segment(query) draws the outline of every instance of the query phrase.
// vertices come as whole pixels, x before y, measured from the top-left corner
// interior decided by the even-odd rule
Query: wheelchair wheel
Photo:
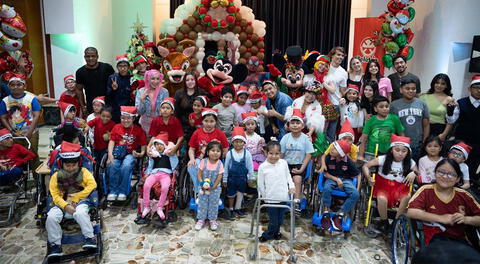
[[[393,222],[391,241],[392,259],[392,263],[397,264],[407,264],[411,258],[414,252],[415,247],[414,244],[415,240],[411,238],[414,237],[414,229],[410,219],[408,219],[406,215],[404,213]]]
[[[191,189],[190,178],[188,174],[188,166],[184,165],[182,168],[179,175],[179,183],[177,187],[178,189],[178,204],[179,208],[183,210],[184,209],[186,208],[189,202],[190,198],[189,189]]]

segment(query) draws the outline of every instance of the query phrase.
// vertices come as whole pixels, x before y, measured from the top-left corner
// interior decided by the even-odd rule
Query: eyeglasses
[[[458,176],[457,174],[451,173],[440,169],[436,171],[436,175],[441,177],[446,178],[450,180],[456,179]]]
[[[463,153],[462,153],[451,151],[450,153],[453,157],[458,158],[464,158],[464,157]]]

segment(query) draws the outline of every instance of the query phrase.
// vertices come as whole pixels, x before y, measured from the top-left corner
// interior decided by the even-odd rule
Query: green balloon
[[[393,66],[393,56],[390,54],[385,54],[384,56],[383,54],[382,60],[385,67],[390,68]]]
[[[397,43],[392,41],[388,42],[387,42],[385,46],[385,51],[386,49],[387,53],[395,54],[399,51],[399,47]]]
[[[408,9],[409,15],[409,22],[413,20],[415,16],[416,12],[414,8],[413,7],[409,7]]]
[[[386,36],[390,36],[393,33],[390,27],[390,24],[388,23],[382,23],[382,34]]]
[[[395,40],[395,41],[401,49],[403,47],[407,44],[407,38],[405,34],[403,33],[402,33],[398,35],[397,36]]]
[[[407,59],[407,61],[411,59],[413,57],[414,53],[414,48],[410,46],[408,51],[408,55],[406,59]]]

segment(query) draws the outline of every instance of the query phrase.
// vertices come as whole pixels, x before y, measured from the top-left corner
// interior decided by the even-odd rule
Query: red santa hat
[[[137,55],[133,60],[134,67],[138,66],[140,63],[144,62],[148,64],[147,60],[146,59],[143,55]]]
[[[122,117],[123,116],[128,116],[135,117],[137,112],[137,110],[135,106],[121,106],[120,108]]]
[[[105,105],[105,96],[99,96],[95,98],[92,103],[98,102],[104,105]]]
[[[249,93],[248,88],[248,87],[241,85],[238,88],[238,89],[236,93],[236,97],[240,96],[242,94],[246,94],[248,98]]]
[[[161,106],[166,103],[167,104],[169,104],[174,111],[175,109],[175,99],[171,97],[168,97],[166,98],[162,101],[160,106]]]
[[[2,141],[8,138],[9,138],[13,137],[11,133],[8,129],[4,128],[0,130],[0,141]]]
[[[459,142],[451,147],[450,150],[455,149],[456,149],[462,152],[466,160],[467,158],[468,160],[468,156],[470,152],[472,149],[472,147],[463,142]]]
[[[354,131],[348,118],[346,117],[345,116],[345,120],[340,130],[338,137],[338,139],[342,139],[344,137],[349,136],[353,139],[351,140],[355,140]]]
[[[472,78],[472,80],[470,86],[477,84],[480,84],[480,75],[474,75]]]
[[[333,145],[338,152],[342,158],[349,153],[351,149],[351,145],[345,140],[338,140],[334,142]]]
[[[245,132],[243,127],[240,127],[238,126],[233,128],[232,137],[232,142],[237,139],[241,140],[246,143],[246,137]]]
[[[169,141],[168,140],[168,133],[166,132],[162,132],[156,136],[153,141],[153,143],[157,143],[156,142],[161,144],[166,147],[167,146]]]
[[[349,92],[351,90],[356,91],[358,94],[359,90],[359,87],[357,85],[353,84],[348,84],[347,88],[345,93]]]
[[[250,120],[252,120],[256,122],[258,122],[257,113],[255,112],[245,112],[241,114],[242,119],[243,123],[245,123]]]
[[[250,94],[248,102],[251,103],[260,103],[262,100],[262,94],[258,91],[256,90],[254,91]]]
[[[70,74],[64,77],[64,82],[65,84],[68,80],[72,80],[76,81],[75,77],[71,74]]]
[[[399,136],[395,135],[397,134],[392,134],[391,136],[391,140],[390,147],[399,146],[404,146],[408,148],[410,148],[410,139],[409,137]]]
[[[205,107],[202,111],[202,117],[208,114],[211,114],[217,116],[218,114],[218,109],[206,108]]]
[[[64,116],[65,117],[72,108],[72,106],[75,110],[75,106],[72,104],[67,103],[59,101],[57,101],[57,104]]]
[[[300,109],[296,108],[295,109],[294,108],[291,116],[288,120],[288,122],[292,121],[293,120],[298,120],[302,122],[302,123],[304,122],[303,119],[303,115]]]
[[[199,98],[203,105],[203,107],[206,107],[208,104],[208,100],[206,96],[200,95],[196,97],[195,98],[195,99]]]
[[[14,73],[6,73],[5,75],[7,74],[7,77],[5,78],[8,82],[9,83],[14,81],[18,81],[24,84],[26,84],[26,76],[22,74]]]
[[[71,143],[66,141],[63,141],[60,146],[60,152],[59,154],[62,159],[69,159],[76,158],[80,157],[81,153],[81,146],[78,144]]]
[[[119,54],[121,55],[117,55],[116,58],[116,63],[117,65],[122,62],[127,62],[125,63],[129,64],[129,60],[128,59],[127,54]]]

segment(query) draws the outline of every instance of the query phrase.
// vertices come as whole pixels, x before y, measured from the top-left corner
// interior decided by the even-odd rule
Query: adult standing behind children
[[[99,56],[96,48],[92,47],[87,47],[84,52],[84,58],[87,63],[76,71],[77,91],[77,95],[80,100],[80,104],[82,105],[82,113],[91,113],[93,110],[92,105],[93,99],[99,96],[106,96],[108,77],[116,72],[110,64],[101,62],[98,61]]]
[[[412,79],[404,79],[401,86],[401,90],[403,97],[391,103],[390,109],[390,113],[397,114],[405,129],[405,135],[411,139],[411,143],[410,144],[412,152],[412,158],[416,161],[418,161],[421,147],[425,139],[429,136],[430,126],[429,120],[430,116],[427,104],[423,101],[415,97],[416,95],[416,82]]]
[[[291,106],[293,102],[292,98],[283,92],[279,91],[278,87],[276,83],[269,80],[263,82],[262,89],[265,93],[267,97],[266,103],[266,107],[268,111],[268,115],[272,120],[271,125],[272,123],[273,134],[276,135],[279,140],[286,134],[285,125],[285,115],[287,107]]]
[[[116,123],[120,123],[120,106],[133,106],[134,102],[131,96],[131,91],[130,80],[131,76],[129,73],[129,69],[130,65],[126,54],[116,56],[116,60],[118,73],[115,73],[109,76],[107,85],[106,100],[106,104],[112,107],[112,120]]]
[[[406,79],[413,79],[416,84],[416,94],[419,95],[421,91],[420,81],[418,77],[407,70],[406,58],[403,56],[396,56],[393,61],[396,73],[391,74],[387,77],[391,80],[392,90],[393,90],[392,95],[392,101],[402,98],[402,95],[400,89],[402,81]]]

